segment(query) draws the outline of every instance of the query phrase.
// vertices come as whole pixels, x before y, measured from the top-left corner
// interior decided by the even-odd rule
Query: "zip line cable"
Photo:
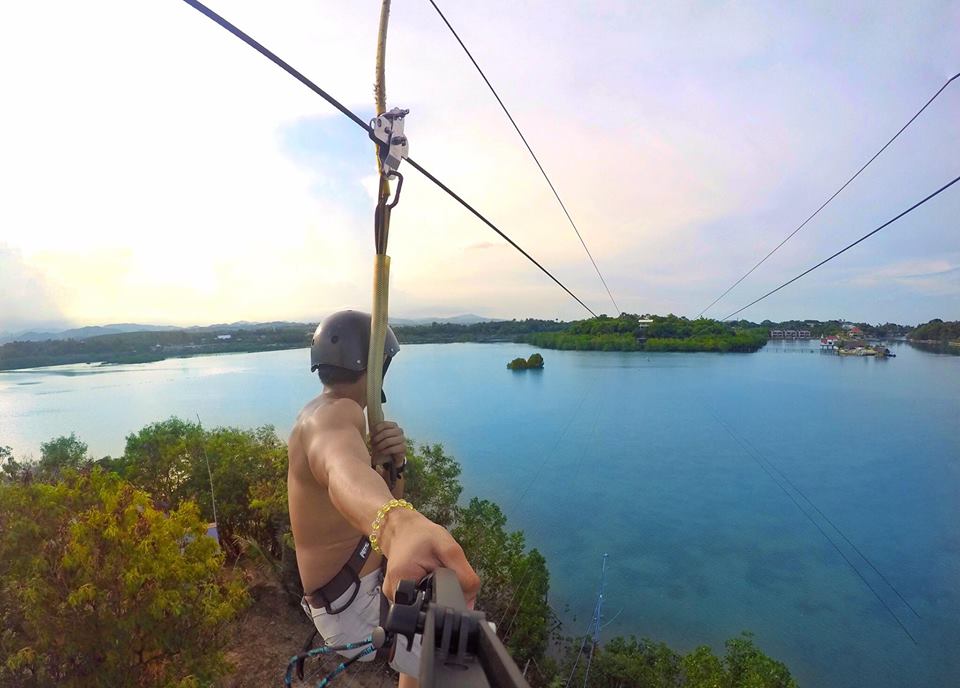
[[[916,610],[890,581],[860,549],[814,502],[771,460],[762,454],[748,438],[744,437],[743,442],[752,448],[755,454],[763,458],[765,462],[779,474],[784,481],[808,503],[848,544],[870,567],[918,619],[922,618]]]
[[[460,203],[466,209],[494,231],[536,266],[575,300],[594,317],[598,317],[594,311],[536,260],[495,225],[460,196],[411,158],[406,158],[407,163]]]
[[[729,320],[734,316],[768,297],[801,278],[852,248],[922,205],[947,189],[960,180],[960,175],[934,192],[862,237],[791,279],[730,314],[722,320]]]
[[[522,603],[523,596],[520,592],[522,586],[525,592],[527,586],[523,586],[532,572],[529,558],[521,575],[520,580],[496,625],[501,626],[508,613],[513,607],[514,601],[517,601],[517,612]],[[595,384],[582,394],[576,407],[566,422],[561,432],[557,434],[555,442],[546,453],[552,455],[560,445],[563,439],[575,420],[584,404],[589,393],[594,392]],[[530,491],[536,485],[541,484],[539,479],[547,463],[542,461],[537,467],[533,476],[525,480],[526,486],[508,510],[513,511],[523,502]],[[601,407],[597,405],[592,429],[587,444],[591,440],[594,434]],[[542,523],[535,522],[533,526],[527,529],[527,533],[533,533]],[[520,599],[516,598],[520,593]]]
[[[908,128],[917,117],[955,80],[960,76],[960,72],[946,81],[943,85],[903,127],[890,139],[851,177],[824,202],[818,209],[805,220],[755,265],[729,287],[709,305],[700,311],[697,317],[701,316],[718,302],[758,268],[817,215],[870,165],[897,138]]]
[[[349,109],[281,58],[230,22],[197,0],[182,0],[195,9],[257,51],[310,89],[350,119],[369,135],[371,131],[370,126]],[[469,203],[411,158],[406,158],[407,163],[453,198],[511,245],[546,275],[593,316],[597,317],[596,313],[555,276]]]
[[[608,295],[615,309],[615,314],[619,315],[621,311],[597,264],[571,215],[568,211],[553,183],[519,127],[497,92],[461,38],[434,0],[428,0],[462,48],[497,101],[524,144],[550,188],[583,247]]]
[[[715,421],[723,427],[726,431],[748,455],[788,497],[798,509],[823,536],[872,593],[901,629],[916,646],[917,641],[904,624],[883,598],[870,583],[859,569],[820,525],[786,488],[783,483],[778,480],[764,463],[759,456],[754,454],[741,439],[713,410],[708,408]]]

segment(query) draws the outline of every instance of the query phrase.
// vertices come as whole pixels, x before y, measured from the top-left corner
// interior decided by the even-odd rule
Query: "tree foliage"
[[[941,342],[954,341],[960,341],[960,321],[951,321],[945,322],[939,319],[934,319],[925,324],[918,327],[910,334],[910,339],[920,341],[937,341]]]
[[[88,445],[77,438],[74,432],[67,436],[61,436],[41,444],[41,456],[38,466],[39,471],[43,474],[50,477],[56,477],[65,469],[78,469],[91,461],[87,455]]]
[[[676,652],[663,643],[644,639],[616,637],[595,649],[586,686],[590,688],[617,688],[621,686],[632,686],[638,688],[796,688],[796,683],[785,665],[769,657],[754,645],[751,634],[745,633],[727,641],[725,654],[719,658],[708,646],[701,646],[684,655]],[[584,685],[587,661],[590,650],[590,638],[578,638],[567,643],[564,658],[556,678],[550,686],[563,686],[572,675],[574,685]]]
[[[8,446],[0,446],[0,483],[11,482],[20,480],[24,477],[25,467],[15,459],[12,448]]]
[[[548,646],[549,632],[555,616],[548,604],[549,576],[545,560],[537,550],[526,551],[525,537],[521,531],[507,531],[505,517],[498,505],[488,500],[472,498],[466,507],[460,508],[453,534],[463,548],[469,560],[483,582],[476,604],[498,625],[498,633],[503,638],[515,660],[521,664],[530,659],[542,659]]]
[[[61,483],[0,484],[0,620],[0,684],[23,686],[197,686],[210,683],[226,669],[219,650],[228,621],[244,606],[247,597],[239,582],[229,580],[222,567],[223,557],[215,542],[204,535],[205,525],[192,502],[166,513],[155,508],[151,496],[114,476],[96,469],[86,474],[69,473]]]
[[[514,359],[507,364],[507,368],[511,370],[521,370],[534,369],[536,370],[543,369],[544,365],[544,359],[540,353],[533,353],[529,358],[525,359],[521,357],[518,357]]]
[[[289,529],[284,490],[282,512],[275,486],[285,485],[287,465],[286,446],[270,425],[250,430],[223,427],[205,430],[199,424],[175,418],[151,424],[128,436],[123,459],[115,466],[120,474],[134,484],[149,492],[165,507],[173,509],[187,501],[193,501],[199,506],[202,517],[214,521],[213,502],[216,499],[218,531],[223,545],[232,556],[238,554],[237,537],[251,538],[274,554],[280,555],[280,534]]]
[[[414,504],[420,512],[432,521],[448,528],[452,527],[458,516],[458,501],[462,492],[462,486],[459,480],[461,468],[456,460],[445,453],[442,444],[420,445],[419,452],[415,451],[413,442],[407,441],[407,467],[405,471],[405,497]]]
[[[576,322],[562,332],[541,333],[529,335],[525,340],[535,345],[547,348],[576,350],[629,351],[699,351],[722,352],[753,352],[767,343],[767,331],[760,328],[739,328],[707,318],[689,319],[671,314],[666,316],[646,315],[642,319],[654,321],[644,326],[640,322],[641,317],[635,314],[622,313],[617,319],[605,316]]]

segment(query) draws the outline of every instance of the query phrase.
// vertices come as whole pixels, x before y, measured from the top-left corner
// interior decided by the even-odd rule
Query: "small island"
[[[544,360],[541,354],[537,353],[533,353],[529,358],[525,359],[521,357],[516,358],[507,364],[507,368],[514,371],[534,369],[537,370],[542,370],[544,367]]]

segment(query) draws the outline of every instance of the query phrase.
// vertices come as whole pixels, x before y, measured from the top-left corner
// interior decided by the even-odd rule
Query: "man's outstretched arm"
[[[332,503],[350,524],[369,538],[378,510],[392,498],[386,483],[370,465],[370,457],[363,439],[364,418],[361,408],[353,402],[344,400],[327,406],[323,414],[308,421],[309,440],[306,444],[310,467],[318,481],[327,486]],[[450,568],[456,573],[468,602],[472,606],[479,588],[479,579],[467,561],[462,549],[446,529],[430,521],[419,513],[403,509],[393,509],[388,514],[379,536],[381,547],[388,561],[383,590],[391,600],[398,584],[401,579],[419,580],[438,567]]]

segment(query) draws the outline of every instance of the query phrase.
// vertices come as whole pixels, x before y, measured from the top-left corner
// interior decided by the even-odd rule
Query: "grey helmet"
[[[323,364],[358,372],[366,370],[371,330],[371,315],[350,309],[330,314],[319,324],[313,336],[311,347],[311,372],[316,371]],[[400,345],[392,329],[388,326],[384,345],[385,373],[390,361],[399,351]]]

